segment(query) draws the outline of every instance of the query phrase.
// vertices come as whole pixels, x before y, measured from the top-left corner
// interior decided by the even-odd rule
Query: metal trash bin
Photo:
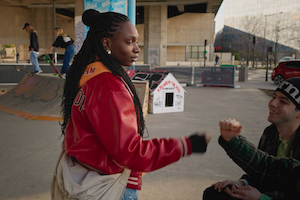
[[[239,81],[243,82],[247,82],[248,80],[248,67],[246,66],[241,66],[239,69]]]

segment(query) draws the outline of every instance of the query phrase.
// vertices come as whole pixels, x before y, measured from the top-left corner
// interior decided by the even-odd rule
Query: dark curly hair
[[[82,16],[82,20],[84,24],[90,27],[90,29],[87,34],[87,36],[79,52],[74,58],[73,64],[70,67],[66,75],[66,80],[64,86],[64,91],[61,106],[62,106],[63,122],[61,125],[62,130],[62,134],[64,135],[66,126],[71,114],[71,110],[73,102],[79,90],[78,86],[81,77],[88,64],[92,61],[99,60],[113,73],[117,78],[122,77],[123,79],[129,87],[129,89],[134,95],[133,101],[135,106],[135,110],[137,118],[137,122],[139,129],[139,133],[142,137],[144,132],[145,126],[145,122],[143,116],[142,107],[137,95],[136,91],[132,82],[125,71],[122,66],[107,53],[102,44],[102,39],[105,37],[109,38],[113,36],[117,29],[125,22],[129,21],[128,17],[122,14],[113,12],[100,13],[95,10],[91,9],[85,11]]]

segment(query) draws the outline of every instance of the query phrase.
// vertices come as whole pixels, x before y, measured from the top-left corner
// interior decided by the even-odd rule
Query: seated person
[[[242,129],[238,122],[234,120],[229,119],[227,120],[220,121],[220,129],[221,135],[219,138],[219,143],[224,149],[233,161],[238,165],[250,176],[262,185],[284,193],[285,194],[272,199],[298,199],[300,196],[300,161],[292,158],[277,158],[266,153],[258,149],[251,143],[246,140],[243,136],[239,135]],[[224,191],[230,196],[237,199],[245,199],[244,197],[248,197],[247,199],[267,199],[269,198],[255,188],[250,186],[240,186],[234,185],[230,188],[226,187]]]
[[[300,78],[291,78],[286,80],[280,85],[278,87],[269,103],[269,114],[268,121],[272,123],[270,126],[265,129],[258,146],[259,149],[275,157],[290,157],[300,161],[300,110],[300,103],[299,99],[300,95]],[[221,191],[228,185],[245,186],[250,185],[263,193],[270,198],[275,198],[284,195],[271,187],[263,186],[260,181],[256,180],[248,174],[244,174],[239,180],[227,180],[215,183],[210,187],[206,189],[203,195],[203,200],[215,200],[220,199],[224,200],[233,198],[226,193]]]

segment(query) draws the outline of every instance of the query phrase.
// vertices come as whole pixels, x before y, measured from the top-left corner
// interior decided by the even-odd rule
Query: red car
[[[300,77],[300,60],[294,60],[290,61],[280,62],[277,67],[273,69],[271,76],[271,78],[274,82],[275,84],[279,84],[285,80],[292,77]]]

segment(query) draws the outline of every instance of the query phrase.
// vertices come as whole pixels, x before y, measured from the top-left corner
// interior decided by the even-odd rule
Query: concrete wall
[[[184,14],[168,19],[167,26],[167,39],[168,45],[178,45],[178,44],[182,45],[191,44],[196,45],[194,44],[202,45],[204,44],[204,40],[207,39],[209,44],[214,44],[214,14],[208,13],[184,13]],[[139,39],[139,45],[142,46],[144,45],[144,24],[137,24],[136,27],[139,33],[140,38]]]
[[[0,18],[0,23],[4,28],[0,29],[0,44],[14,44],[19,52],[20,55],[19,60],[29,60],[29,54],[27,51],[29,43],[29,35],[22,29],[25,22],[31,23],[36,30],[37,30],[39,38],[40,50],[40,54],[42,54],[52,45],[53,41],[52,8],[30,8],[10,7],[0,6],[0,10],[1,16],[6,16]],[[213,45],[214,35],[214,14],[208,13],[187,13],[167,19],[167,47],[166,45],[167,53],[167,61],[189,61],[186,47],[193,45],[198,45],[202,46],[204,44],[204,40],[207,39],[209,45]],[[60,16],[61,15],[56,14],[56,27],[61,27],[65,33],[71,36],[75,41],[75,24],[74,20],[69,18]],[[139,54],[138,62],[142,64],[144,57],[144,24],[140,24],[136,26],[140,36],[139,43],[141,50]],[[63,53],[64,49],[58,48],[55,50],[59,53]],[[210,51],[209,46],[206,50]],[[207,58],[212,60],[215,58]]]
[[[136,25],[136,29],[137,29],[139,34],[138,45],[140,46],[144,46],[144,24],[138,24]]]
[[[208,13],[184,13],[184,14],[168,19],[167,24],[167,62],[178,61],[189,61],[188,52],[186,52],[186,46],[204,46],[204,40],[206,39],[208,40],[207,44],[213,47],[214,39],[214,14]],[[136,27],[139,33],[139,45],[141,49],[143,49],[144,43],[144,24],[137,24]],[[213,56],[210,52],[211,50],[208,45],[207,49],[208,53],[207,55],[209,60],[213,61],[214,58],[209,55]],[[143,54],[142,50],[139,54],[138,60],[140,63],[143,59]]]
[[[165,66],[167,60],[166,56],[167,38],[167,15],[168,9],[167,5],[155,5],[151,6],[145,6],[144,9],[144,62],[153,66]]]
[[[168,46],[167,49],[167,61],[185,61],[186,59],[186,50],[185,46]]]
[[[168,45],[173,44],[179,44],[183,45],[190,44],[196,45],[197,44],[204,44],[204,40],[207,39],[209,44],[213,44],[214,32],[214,14],[208,13],[184,13],[184,14],[168,19],[168,35],[167,37]]]
[[[0,6],[0,14],[1,12],[0,23],[2,28],[0,30],[0,44],[4,45],[5,44],[15,44],[17,48],[19,44],[27,44],[29,40],[29,37],[27,33],[23,30],[22,29],[24,25],[25,22],[30,22],[31,20],[31,9],[22,8],[16,7],[12,7]]]

